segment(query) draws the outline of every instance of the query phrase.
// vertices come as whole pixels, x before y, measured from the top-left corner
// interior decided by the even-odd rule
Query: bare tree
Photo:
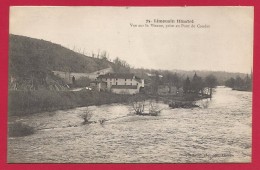
[[[100,49],[98,49],[97,59],[98,58],[100,58]]]
[[[212,96],[212,89],[216,87],[217,83],[217,78],[213,75],[209,75],[205,78],[206,86],[208,87],[209,91],[210,99]]]
[[[94,59],[95,57],[95,55],[93,51],[92,51],[91,55]]]
[[[155,102],[151,101],[150,101],[149,106],[149,114],[153,116],[158,116],[161,111],[156,103],[155,105]]]
[[[90,123],[90,120],[93,115],[93,114],[87,107],[85,111],[85,112],[80,115],[80,117],[85,121],[83,123],[85,124]]]
[[[144,113],[145,105],[145,99],[141,96],[135,95],[137,96],[132,97],[130,101],[130,103],[135,114],[142,114]]]

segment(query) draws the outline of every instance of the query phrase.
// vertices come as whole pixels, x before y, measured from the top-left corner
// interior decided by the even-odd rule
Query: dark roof
[[[116,89],[137,89],[137,86],[135,85],[112,85],[111,88]]]
[[[134,78],[134,74],[130,73],[108,73],[104,75],[99,75],[98,78],[113,78],[128,79],[133,79]]]

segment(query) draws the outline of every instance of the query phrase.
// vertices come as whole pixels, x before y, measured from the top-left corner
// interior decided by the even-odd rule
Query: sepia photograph
[[[142,7],[86,6],[11,6],[9,18],[8,94],[8,120],[7,163],[129,163],[252,163],[252,110],[254,7],[248,6]]]

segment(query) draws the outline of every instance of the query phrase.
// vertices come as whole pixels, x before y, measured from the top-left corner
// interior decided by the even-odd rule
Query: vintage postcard
[[[8,163],[250,163],[252,159],[252,94],[253,64],[253,36],[254,7],[217,7],[96,7],[82,6],[78,7],[52,6],[10,6],[8,112]]]

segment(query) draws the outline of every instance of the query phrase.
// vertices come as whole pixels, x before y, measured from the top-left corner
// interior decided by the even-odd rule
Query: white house
[[[140,92],[144,87],[144,79],[142,79],[138,77],[131,73],[108,73],[104,75],[99,75],[97,78],[97,80],[104,82],[106,82],[106,89],[114,93],[121,94],[135,94]]]

